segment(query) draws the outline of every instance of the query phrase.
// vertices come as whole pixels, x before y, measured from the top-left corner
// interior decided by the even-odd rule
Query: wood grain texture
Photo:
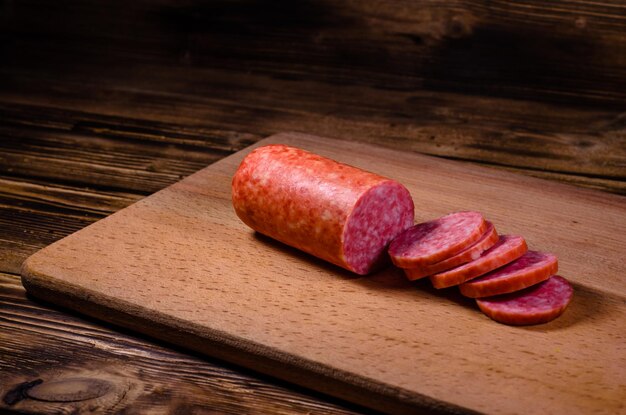
[[[288,133],[262,142],[287,142],[393,177],[408,186],[416,202],[416,219],[422,221],[457,209],[479,209],[505,233],[522,233],[532,248],[556,253],[560,259],[560,272],[575,284],[575,301],[562,317],[547,325],[525,328],[502,326],[486,318],[470,302],[453,293],[436,292],[425,284],[405,282],[398,270],[391,270],[360,279],[253,233],[237,220],[230,205],[229,180],[245,151],[218,162],[196,174],[46,248],[26,261],[23,283],[35,295],[94,316],[315,389],[390,412],[474,410],[484,412],[616,413],[623,410],[626,354],[624,347],[624,267],[621,256],[626,248],[625,198],[573,188],[520,176],[374,147]]]
[[[597,2],[581,0],[538,1],[403,0],[399,1],[309,0],[295,3],[283,0],[271,4],[250,0],[133,2],[132,7],[122,1],[63,1],[53,4],[40,1],[7,2],[3,7],[3,51],[10,56],[11,67],[22,69],[25,77],[32,75],[34,67],[43,63],[54,77],[63,76],[63,70],[75,64],[74,58],[102,67],[115,76],[127,70],[126,63],[138,69],[145,63],[228,70],[294,80],[308,79],[325,83],[375,87],[389,91],[426,89],[569,103],[622,105],[626,95],[626,8],[621,0]],[[152,76],[141,69],[141,76]],[[71,69],[64,78],[73,77]]]
[[[46,305],[28,298],[17,276],[0,273],[0,402],[0,412],[29,413],[120,413],[143,414],[253,414],[257,413],[298,414],[356,414],[363,410],[331,399],[308,395],[292,387],[243,370],[156,343],[119,330],[113,330],[100,322],[93,322],[72,314],[65,310],[52,309]],[[97,399],[77,399],[71,402],[61,402],[68,390],[62,395],[58,384],[52,394],[48,389],[46,402],[16,393],[10,405],[6,397],[20,385],[42,381],[41,386],[50,385],[54,382],[66,382],[78,378],[88,385],[106,382],[110,388]],[[26,394],[32,388],[25,386]]]
[[[243,147],[242,132],[258,137],[282,131],[299,131],[375,143],[385,146],[509,168],[530,174],[624,194],[626,151],[624,82],[626,66],[625,10],[622,2],[401,1],[397,2],[315,1],[274,3],[269,9],[252,0],[193,2],[134,2],[132,7],[114,3],[60,1],[53,6],[34,1],[5,4],[1,30],[0,101],[6,122],[72,129],[81,140],[92,134],[125,139],[149,139],[193,143],[190,153],[210,152],[215,160]],[[121,168],[113,185],[135,188],[165,186],[176,166],[162,172],[158,163],[153,183],[145,172],[132,171],[141,184],[125,178]],[[241,134],[225,141],[221,151],[203,146],[222,133]],[[36,168],[46,161],[37,157],[33,174],[45,174]],[[54,174],[61,179],[63,166],[55,162]],[[12,153],[5,161],[20,162]],[[98,182],[111,179],[99,173]]]
[[[45,98],[20,91],[18,95],[5,91],[4,115],[21,130],[24,122],[41,123],[51,136],[46,145],[53,145],[59,132],[44,124],[63,121],[72,125],[70,135],[78,151],[73,158],[61,154],[47,167],[48,159],[41,157],[41,147],[28,146],[17,156],[7,143],[6,163],[16,163],[12,170],[21,174],[44,174],[46,169],[60,180],[79,170],[91,186],[106,183],[111,186],[126,186],[135,191],[146,188],[156,190],[156,185],[148,183],[150,175],[144,170],[153,166],[155,184],[164,185],[181,173],[181,160],[189,160],[183,174],[199,168],[200,160],[214,161],[257,140],[259,135],[235,131],[254,131],[261,134],[270,134],[283,130],[293,130],[332,136],[442,157],[516,169],[521,172],[624,194],[626,158],[626,128],[623,113],[618,110],[578,108],[506,99],[476,97],[420,91],[390,93],[383,91],[302,82],[275,80],[261,76],[238,77],[224,72],[173,70],[175,79],[204,79],[203,85],[180,85],[171,78],[146,80],[143,93],[132,80],[113,79],[107,87],[101,78],[96,84],[70,82],[61,86],[77,95],[70,97],[47,90],[50,86],[29,81]],[[164,161],[156,162],[139,158],[131,171],[104,165],[89,167],[90,160],[75,159],[85,152],[103,151],[105,147],[95,139],[101,137],[127,150],[138,144]],[[169,166],[169,157],[152,149],[158,139],[163,152],[170,144],[181,150],[175,164]],[[119,99],[98,97],[107,88],[118,91]],[[177,134],[181,130],[196,138],[195,147],[187,147],[186,136]],[[33,170],[19,157],[33,155]],[[173,94],[190,88],[202,96]],[[145,105],[130,108],[125,105],[128,100],[141,102]],[[170,104],[185,110],[175,112],[169,110]],[[40,125],[29,137],[39,137]],[[63,111],[48,106],[63,106]],[[25,144],[30,141],[20,132]]]
[[[19,269],[24,259],[39,249],[92,223],[97,220],[138,200],[142,196],[121,192],[99,192],[81,187],[55,184],[44,180],[20,179],[0,175],[0,226],[3,231],[0,237],[0,272],[19,273]]]

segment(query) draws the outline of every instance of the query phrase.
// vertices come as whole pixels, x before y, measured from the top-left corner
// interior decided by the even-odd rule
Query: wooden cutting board
[[[131,329],[370,407],[393,413],[456,412],[580,414],[625,412],[626,393],[626,198],[460,163],[349,142],[290,133],[272,136],[252,147],[274,143],[288,143],[399,180],[410,189],[416,205],[416,221],[427,220],[456,210],[479,210],[503,233],[523,234],[532,249],[554,252],[560,258],[560,273],[575,283],[575,299],[562,317],[548,324],[528,327],[510,327],[493,322],[454,289],[435,291],[427,281],[407,282],[396,268],[366,277],[359,277],[252,232],[235,215],[230,202],[230,180],[240,161],[252,148],[236,153],[159,192],[44,249],[29,258],[23,266],[23,284],[32,295]]]

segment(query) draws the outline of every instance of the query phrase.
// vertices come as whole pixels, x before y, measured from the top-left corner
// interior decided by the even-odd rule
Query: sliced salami
[[[478,259],[444,272],[430,276],[430,280],[434,287],[439,289],[458,285],[496,269],[522,256],[528,249],[524,238],[520,236],[504,235],[499,237],[498,242],[490,248],[482,253]]]
[[[573,288],[566,279],[555,274],[547,280],[523,290],[508,294],[492,297],[476,299],[476,301],[481,311],[492,319],[501,323],[512,325],[526,325],[546,323],[561,315],[570,302],[573,296]]]
[[[545,280],[556,273],[558,269],[558,261],[556,256],[552,254],[535,251],[527,251],[523,256],[503,267],[474,280],[465,283],[460,286],[461,293],[466,296],[472,298],[487,297],[509,293],[521,290]]]
[[[414,280],[445,271],[479,258],[481,253],[493,246],[498,241],[499,237],[493,223],[486,221],[487,228],[485,232],[477,242],[453,256],[449,258],[431,265],[418,268],[404,269],[406,275],[409,280]]]
[[[390,244],[389,253],[393,263],[400,268],[416,268],[434,264],[456,254],[476,242],[485,232],[487,225],[481,213],[466,211],[453,213],[434,220],[418,224],[399,234]]]
[[[411,226],[414,220],[414,207],[409,191],[398,182],[297,148],[283,145],[269,145],[254,150],[243,160],[232,180],[232,202],[236,213],[242,221],[256,231],[359,274],[368,274],[387,260],[386,250],[390,241],[402,231]]]

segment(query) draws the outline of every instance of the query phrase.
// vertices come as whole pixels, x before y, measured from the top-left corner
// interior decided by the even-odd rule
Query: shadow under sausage
[[[259,233],[255,231],[254,238],[259,242],[305,263],[308,267],[317,268],[338,278],[371,291],[392,292],[403,297],[413,297],[417,301],[423,301],[431,298],[435,301],[450,301],[462,307],[480,312],[474,299],[463,296],[456,286],[444,289],[437,289],[432,286],[428,278],[424,278],[414,281],[408,281],[405,277],[403,271],[389,263],[381,270],[365,276],[356,274]],[[613,294],[591,288],[581,284],[574,284],[574,296],[571,303],[561,316],[550,322],[538,325],[516,326],[521,330],[544,332],[564,329],[583,322],[595,322],[606,319],[615,319],[624,318],[624,307],[626,300]]]
[[[388,292],[393,290],[395,295],[404,295],[418,299],[426,295],[441,298],[445,297],[464,306],[475,307],[473,300],[469,301],[454,289],[444,290],[437,290],[432,287],[428,278],[415,281],[407,280],[402,270],[392,265],[390,260],[379,270],[367,275],[359,275],[290,246],[255,231],[253,236],[258,242],[290,256],[298,261],[302,261],[308,266],[319,269],[332,275],[337,278],[348,281],[367,290]],[[293,272],[297,272],[296,267]]]
[[[357,279],[363,277],[359,275],[342,268],[329,262],[323,260],[305,252],[255,231],[252,236],[260,243],[275,250],[279,251],[295,259],[304,263],[313,268],[318,268],[334,275],[338,278],[345,279]],[[294,273],[298,270],[294,268]]]
[[[626,318],[626,300],[614,294],[599,290],[577,283],[573,283],[574,293],[572,300],[561,316],[550,322],[543,324],[528,326],[519,326],[525,330],[543,332],[566,329],[581,323],[596,325],[608,319],[614,320],[617,327],[617,322]]]
[[[426,277],[413,282],[417,287],[430,295],[430,296],[451,301],[456,304],[463,307],[473,309],[479,311],[474,299],[469,298],[462,295],[457,286],[441,289],[434,288],[429,279]]]

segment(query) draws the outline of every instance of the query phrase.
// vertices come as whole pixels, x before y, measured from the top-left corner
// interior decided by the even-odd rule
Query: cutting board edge
[[[399,388],[298,357],[252,341],[237,338],[217,330],[208,329],[135,305],[83,289],[83,294],[73,285],[38,272],[29,263],[39,255],[39,251],[24,261],[21,271],[21,281],[28,294],[35,298],[98,320],[137,332],[155,339],[245,368],[365,407],[391,414],[478,414],[474,410],[431,398],[425,395]],[[153,314],[151,319],[145,314]]]

